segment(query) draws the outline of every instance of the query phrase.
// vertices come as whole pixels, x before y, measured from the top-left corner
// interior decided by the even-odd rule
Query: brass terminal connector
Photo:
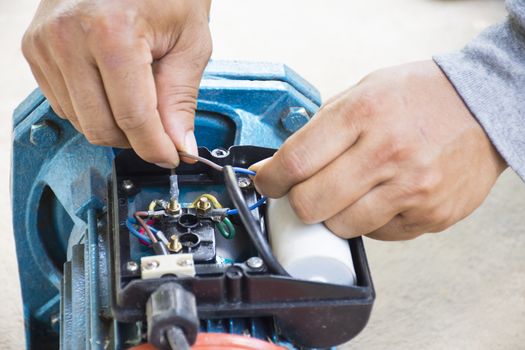
[[[183,247],[179,240],[177,235],[172,235],[169,240],[168,247],[169,250],[173,252],[177,253],[181,251]]]
[[[197,214],[201,214],[200,215],[204,214],[210,210],[211,210],[212,206],[211,202],[210,201],[207,197],[203,196],[201,197],[200,197],[195,206],[197,210]]]
[[[181,213],[181,206],[177,199],[170,199],[170,200],[166,209],[166,212],[169,214],[173,215],[177,215]]]

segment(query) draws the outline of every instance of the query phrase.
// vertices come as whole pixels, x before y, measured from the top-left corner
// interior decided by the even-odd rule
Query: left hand
[[[326,103],[306,126],[288,139],[274,157],[259,165],[255,183],[260,192],[271,197],[280,197],[288,193],[290,202],[300,219],[306,223],[322,222],[337,235],[348,238],[364,235],[383,240],[403,240],[413,238],[423,233],[441,231],[465,217],[480,205],[506,165],[476,120],[471,114],[440,69],[431,60],[380,70],[368,76],[355,86]]]

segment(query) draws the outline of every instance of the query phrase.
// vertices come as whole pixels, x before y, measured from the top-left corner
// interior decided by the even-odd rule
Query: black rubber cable
[[[184,333],[180,328],[176,327],[169,328],[166,332],[165,336],[168,343],[172,350],[190,350],[190,347],[187,341]]]
[[[255,247],[268,268],[270,272],[285,276],[290,276],[281,265],[275,257],[257,222],[250,211],[247,204],[237,183],[237,179],[234,171],[231,166],[224,166],[223,169],[226,187],[235,207],[238,209],[240,217]]]

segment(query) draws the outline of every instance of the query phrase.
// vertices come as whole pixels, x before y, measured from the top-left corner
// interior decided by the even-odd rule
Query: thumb
[[[158,108],[165,131],[171,138],[178,150],[197,155],[197,145],[194,133],[194,120],[200,81],[211,54],[211,40],[208,32],[208,40],[193,36],[190,44],[186,47],[181,47],[185,40],[183,33],[176,46],[166,55],[155,63],[154,71],[157,91]],[[205,44],[206,40],[210,45]]]

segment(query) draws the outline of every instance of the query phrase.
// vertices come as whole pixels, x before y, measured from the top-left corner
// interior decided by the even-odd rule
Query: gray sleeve
[[[525,182],[525,0],[507,0],[506,4],[509,14],[505,22],[489,28],[460,51],[455,53],[433,56],[434,60],[446,75],[470,110],[482,126],[496,148],[509,165]]]

